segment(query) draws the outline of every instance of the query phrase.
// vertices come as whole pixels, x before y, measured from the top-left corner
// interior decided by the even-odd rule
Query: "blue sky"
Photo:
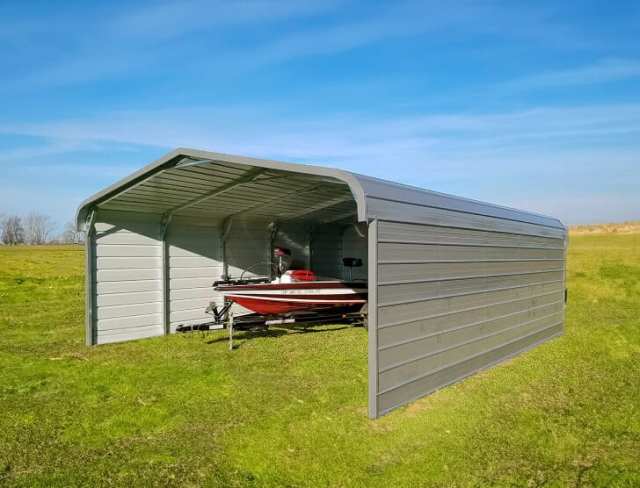
[[[334,166],[432,189],[554,215],[569,223],[640,219],[640,2],[447,2],[267,1],[227,2],[191,0],[175,2],[4,2],[0,3],[0,213],[46,212],[60,224],[72,219],[77,204],[86,197],[178,146]]]

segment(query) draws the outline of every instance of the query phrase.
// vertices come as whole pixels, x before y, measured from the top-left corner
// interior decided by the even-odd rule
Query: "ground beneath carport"
[[[90,348],[83,346],[83,251],[78,247],[0,248],[0,484],[11,486],[202,486],[466,486],[471,485],[564,486],[569,485],[640,486],[640,234],[612,235],[577,236],[571,240],[567,334],[509,362],[373,421],[367,419],[366,330],[341,326],[314,327],[307,332],[283,329],[239,339],[237,349],[229,353],[224,332],[178,336]]]

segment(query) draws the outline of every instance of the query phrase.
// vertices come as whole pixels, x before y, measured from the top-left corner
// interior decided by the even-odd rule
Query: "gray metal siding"
[[[407,205],[407,215],[425,224],[378,221],[375,248],[377,268],[374,275],[377,280],[375,318],[376,390],[375,413],[379,415],[561,333],[564,314],[564,230],[491,217],[463,214],[443,216],[442,212],[422,207],[420,212],[413,212],[412,205]]]
[[[319,277],[327,277],[338,278],[342,276],[342,268],[340,265],[340,261],[342,254],[342,250],[341,227],[334,225],[324,225],[315,227],[311,235],[311,267]]]
[[[161,247],[159,237],[159,216],[140,215],[110,211],[100,211],[97,216],[93,244],[93,263],[95,274],[93,291],[95,308],[94,327],[94,341],[98,344],[156,336],[164,334],[162,322]]]
[[[224,271],[222,244],[223,222],[209,222],[205,219],[196,224],[193,220],[183,224],[179,219],[171,224],[168,236],[169,241],[170,305],[171,331],[175,331],[176,326],[207,321],[212,317],[204,312],[211,301],[223,305],[223,296],[212,288],[213,282],[222,278]],[[250,220],[237,218],[230,226],[226,240],[226,255],[229,275],[234,278],[256,276],[260,275],[269,276],[271,272],[271,235],[268,220]],[[302,226],[288,225],[278,232],[274,244],[291,248],[296,261],[303,264],[307,261],[308,247],[305,241],[307,234]],[[236,315],[249,313],[248,309],[235,305],[232,310]]]
[[[301,224],[287,223],[278,227],[278,231],[273,242],[274,247],[283,247],[291,250],[291,262],[292,268],[310,268],[310,241],[311,229],[307,226]]]
[[[205,310],[210,302],[223,299],[212,288],[212,283],[221,278],[223,271],[220,225],[215,222],[197,225],[191,222],[182,222],[178,218],[170,224],[167,236],[169,267],[169,307],[170,329],[172,333],[178,325],[202,322],[210,320],[211,316],[205,314]]]
[[[390,212],[395,207],[391,204],[399,204],[394,219],[404,218],[405,212],[403,205],[407,204],[438,209],[444,209],[466,214],[472,214],[500,218],[498,219],[532,223],[540,225],[562,227],[562,225],[557,219],[539,214],[520,210],[457,196],[432,191],[412,186],[362,175],[356,174],[357,181],[361,185],[368,200],[374,199],[378,201],[378,206],[382,202],[387,202]],[[367,216],[372,217],[375,212],[371,209],[367,209]]]
[[[226,237],[225,254],[228,272],[231,278],[267,276],[271,276],[272,270],[271,237],[270,221],[266,220],[243,219],[235,218]],[[234,303],[231,310],[237,316],[253,312]],[[223,296],[218,296],[215,302],[223,304]]]
[[[352,225],[345,226],[333,225],[324,225],[315,227],[311,235],[311,267],[320,277],[326,277],[344,279],[346,275],[342,262],[342,257],[355,257],[363,259],[363,266],[359,268],[353,268],[353,278],[366,280],[368,272],[367,245],[367,231],[366,226],[361,226],[364,237],[360,236]]]
[[[356,280],[367,280],[368,274],[368,261],[367,256],[368,252],[367,245],[367,229],[361,226],[357,229],[364,234],[361,234],[357,231],[353,224],[344,229],[342,236],[342,257],[352,257],[362,259],[363,267],[354,267],[352,270],[352,278]],[[346,278],[346,270],[342,269],[341,277]]]
[[[564,238],[565,230],[559,222],[554,225],[540,225],[518,220],[513,220],[481,214],[470,213],[403,202],[391,201],[373,197],[367,197],[367,212],[370,217],[383,220],[418,223],[436,226],[449,227],[472,230],[501,232],[538,237]],[[522,218],[529,214],[523,213]]]
[[[237,278],[241,276],[247,277],[258,276],[271,276],[271,233],[268,220],[234,219],[226,237],[226,252],[225,256],[228,264],[228,270],[230,277]]]

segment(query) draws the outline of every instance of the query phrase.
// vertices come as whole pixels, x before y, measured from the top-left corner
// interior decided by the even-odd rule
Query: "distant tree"
[[[24,226],[25,232],[25,241],[30,244],[38,245],[47,243],[53,228],[53,223],[48,216],[34,212],[32,212],[26,217]]]
[[[64,230],[60,238],[60,242],[66,244],[82,244],[84,241],[84,232],[77,230],[75,224],[72,222],[68,222],[65,226]]]
[[[2,229],[1,232],[0,237],[3,243],[9,245],[13,245],[20,244],[25,242],[25,235],[20,216],[9,216],[2,219],[1,224]]]

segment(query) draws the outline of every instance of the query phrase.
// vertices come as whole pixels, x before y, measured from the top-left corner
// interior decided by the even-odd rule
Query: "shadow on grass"
[[[311,326],[280,326],[274,327],[272,326],[268,328],[262,327],[257,327],[253,329],[234,331],[234,340],[240,340],[244,341],[263,337],[270,338],[275,338],[291,334],[299,334],[320,333],[337,332],[356,326],[354,325],[344,325],[340,327],[316,329]],[[230,338],[226,335],[207,341],[206,344],[213,344],[221,342],[228,342]],[[237,349],[239,345],[235,344],[233,349]]]

